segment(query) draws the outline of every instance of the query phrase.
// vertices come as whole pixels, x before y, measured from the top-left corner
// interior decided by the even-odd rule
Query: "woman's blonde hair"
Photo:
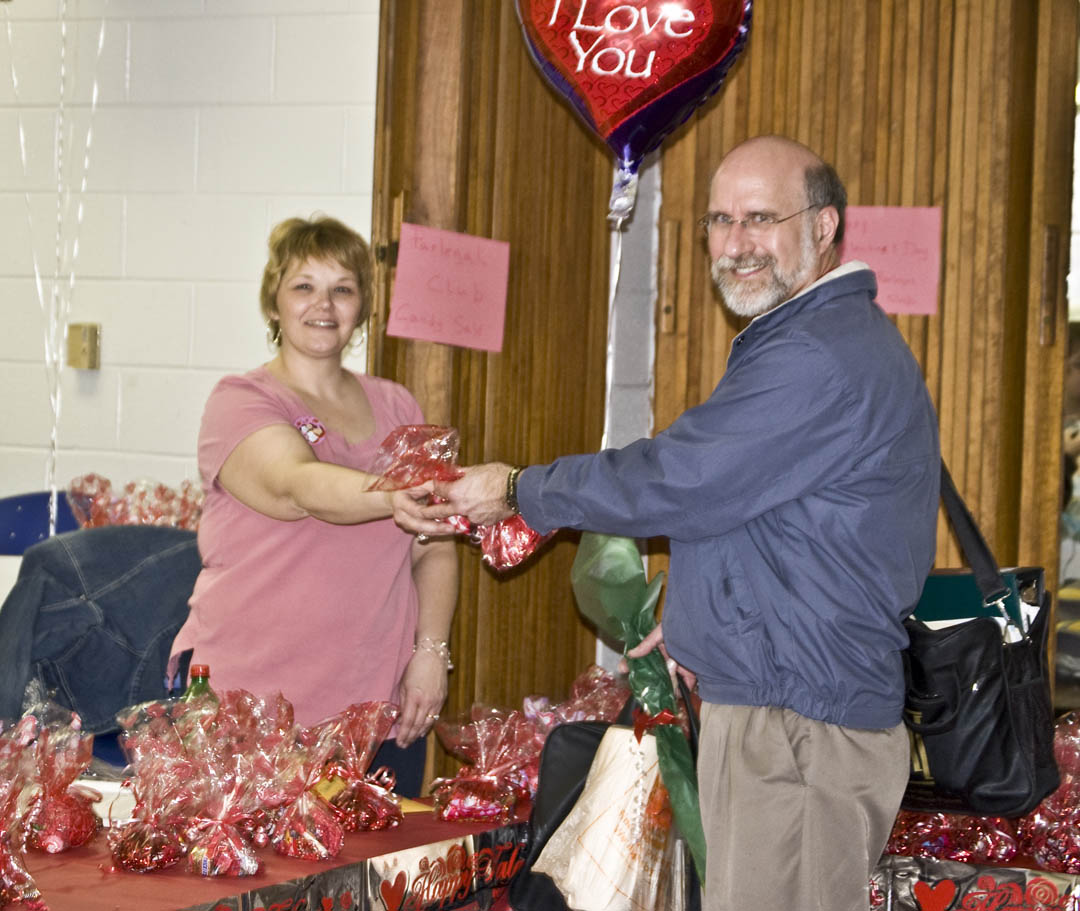
[[[307,219],[296,217],[280,222],[272,230],[268,239],[269,257],[264,270],[260,293],[260,306],[263,317],[270,324],[277,317],[276,298],[283,276],[294,263],[302,263],[309,259],[337,263],[356,274],[361,304],[357,325],[364,323],[370,313],[373,293],[373,265],[369,245],[359,234],[338,220],[328,216],[320,215]]]

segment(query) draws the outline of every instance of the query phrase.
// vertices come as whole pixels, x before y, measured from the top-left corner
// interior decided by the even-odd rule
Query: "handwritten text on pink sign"
[[[387,328],[388,335],[498,352],[502,349],[509,261],[509,243],[412,224],[403,223]]]
[[[846,224],[842,250],[842,261],[859,260],[870,266],[876,274],[878,285],[877,303],[888,313],[934,315],[937,311],[941,256],[941,209],[937,207],[915,207],[851,206],[846,209]]]

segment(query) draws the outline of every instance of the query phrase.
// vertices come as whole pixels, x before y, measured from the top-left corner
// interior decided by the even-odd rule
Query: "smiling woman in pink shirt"
[[[372,492],[370,468],[381,442],[396,426],[424,422],[419,406],[406,388],[387,380],[350,371],[342,366],[342,353],[371,310],[372,269],[368,244],[357,234],[334,218],[311,219],[291,218],[272,229],[261,291],[261,308],[278,355],[247,374],[223,378],[207,401],[200,432],[198,462],[206,499],[197,539],[203,563],[190,603],[191,614],[172,645],[171,673],[190,663],[210,664],[215,690],[242,688],[265,697],[280,691],[293,703],[298,723],[308,725],[361,700],[387,700],[401,706],[395,739],[377,760],[397,768],[401,794],[419,793],[425,735],[436,719],[447,694],[448,638],[458,590],[455,546],[447,540],[420,542],[393,522],[394,507],[409,509],[427,490]]]

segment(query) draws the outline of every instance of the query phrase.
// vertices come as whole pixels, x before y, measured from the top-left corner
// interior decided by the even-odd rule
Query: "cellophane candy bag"
[[[580,674],[571,685],[569,696],[565,701],[553,705],[547,697],[537,695],[526,697],[523,703],[524,715],[537,721],[546,734],[556,725],[569,722],[588,721],[600,721],[615,722],[630,696],[630,690],[628,686],[599,665],[593,664]]]
[[[270,838],[276,852],[285,855],[307,860],[323,860],[336,856],[344,845],[344,830],[329,806],[312,788],[319,779],[335,748],[333,736],[324,729],[316,731],[316,736],[308,742],[299,741],[296,753],[296,762],[288,771],[289,778],[281,783],[289,799],[274,823]]]
[[[198,770],[174,723],[189,707],[175,699],[140,704],[117,715],[122,730],[119,741],[130,766],[130,777],[124,782],[133,792],[135,803],[130,819],[120,825],[110,825],[107,836],[115,868],[131,872],[148,872],[173,866],[183,858],[186,850],[183,833],[185,823],[196,808]]]
[[[102,822],[91,806],[101,796],[96,792],[74,785],[74,781],[87,767],[92,760],[93,735],[83,731],[78,715],[53,703],[35,706],[31,711],[39,723],[37,737],[33,749],[36,789],[25,818],[26,843],[31,848],[51,853],[57,853],[88,842],[101,828]]]
[[[335,743],[335,751],[314,789],[328,804],[345,831],[380,830],[398,825],[403,817],[399,800],[393,793],[395,779],[392,771],[384,767],[369,773],[369,769],[375,754],[388,735],[399,713],[396,707],[386,702],[371,701],[352,705],[319,726],[328,728]]]
[[[474,706],[471,720],[464,723],[437,722],[436,732],[447,749],[469,762],[452,778],[438,781],[432,791],[436,816],[443,819],[488,819],[505,821],[513,814],[519,799],[529,797],[535,792],[539,760],[544,734],[539,724],[520,712]]]
[[[25,716],[15,726],[0,734],[0,908],[14,903],[30,911],[47,911],[47,907],[23,860],[23,824],[20,803],[24,790],[29,786],[33,772],[32,742],[36,734],[37,722],[33,716]]]
[[[244,836],[239,824],[250,818],[255,809],[255,780],[251,772],[251,757],[243,752],[227,758],[210,752],[201,759],[196,790],[199,809],[185,823],[188,871],[205,876],[244,876],[257,874],[262,866],[253,846]]]
[[[1055,724],[1054,752],[1060,775],[1060,786],[1032,812],[1018,821],[1021,853],[1036,859],[1043,868],[1057,872],[1080,873],[1080,713],[1074,711],[1062,715]]]
[[[371,486],[372,490],[394,490],[418,486],[430,480],[452,481],[462,476],[462,471],[457,462],[460,445],[457,429],[436,425],[404,425],[395,429],[383,442],[371,469],[381,477]],[[475,526],[463,516],[454,516],[446,521],[456,532],[467,536],[471,542],[480,546],[483,560],[494,569],[501,571],[517,566],[550,537],[551,533],[542,535],[529,527],[518,514],[489,526]]]
[[[1006,818],[939,813],[925,813],[901,810],[897,817],[886,849],[887,853],[904,856],[925,857],[968,863],[1001,863],[1011,860],[1018,852],[1018,840],[1014,824]]]
[[[186,479],[176,489],[147,479],[129,482],[119,494],[108,479],[93,473],[74,478],[67,489],[67,498],[73,514],[82,527],[96,527],[110,525],[148,524],[180,528],[196,531],[201,517],[204,496],[201,487]]]
[[[247,841],[258,847],[267,846],[277,814],[292,798],[291,781],[299,777],[300,762],[297,751],[297,742],[301,732],[295,723],[292,704],[279,693],[270,699],[263,699],[243,690],[232,690],[222,695],[221,714],[230,721],[237,750],[243,752],[248,762],[247,775],[251,790],[249,812],[237,818],[236,825]]]

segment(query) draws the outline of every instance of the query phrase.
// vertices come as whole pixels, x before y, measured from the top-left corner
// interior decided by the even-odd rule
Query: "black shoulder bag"
[[[970,569],[932,572],[913,617],[904,622],[911,642],[904,659],[907,681],[905,721],[912,733],[912,774],[902,806],[913,810],[1013,817],[1029,813],[1060,784],[1053,752],[1053,717],[1046,650],[1050,605],[1042,568],[999,569],[977,525],[942,464],[941,491],[947,513]],[[1020,601],[1038,607],[1033,620],[1025,627]],[[934,629],[923,621],[969,618],[955,625]]]

